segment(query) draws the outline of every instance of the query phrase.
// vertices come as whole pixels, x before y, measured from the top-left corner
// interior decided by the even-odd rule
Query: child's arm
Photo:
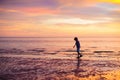
[[[73,49],[75,46],[74,44]]]

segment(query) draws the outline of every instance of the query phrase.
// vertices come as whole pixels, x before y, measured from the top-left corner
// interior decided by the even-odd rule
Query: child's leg
[[[80,52],[80,48],[77,48],[77,52],[79,57],[82,57],[82,54]]]
[[[78,57],[80,57],[80,51],[79,53],[80,49],[78,47],[77,49]]]
[[[82,57],[82,55],[79,51],[78,53],[78,56],[81,57]]]

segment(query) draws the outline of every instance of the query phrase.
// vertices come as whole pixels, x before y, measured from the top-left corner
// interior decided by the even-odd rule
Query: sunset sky
[[[120,35],[120,0],[0,0],[0,37],[62,37],[85,36],[109,36],[114,36],[119,37]]]

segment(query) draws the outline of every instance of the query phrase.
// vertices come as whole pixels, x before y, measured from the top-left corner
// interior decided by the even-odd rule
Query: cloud
[[[20,8],[21,7],[43,7],[57,9],[55,8],[67,7],[65,6],[69,7],[67,6],[71,7],[70,6],[76,7],[74,6],[79,7],[84,7],[94,5],[98,3],[111,3],[115,4],[116,3],[120,3],[120,1],[118,0],[0,0],[0,6],[3,7],[11,8],[16,7]]]
[[[18,8],[19,8],[22,7],[20,8],[25,7],[41,7],[54,8],[58,6],[59,6],[59,4],[57,0],[1,0],[0,2],[0,6],[6,8],[15,8],[13,7]]]
[[[115,1],[109,0],[111,1],[107,0],[101,0],[103,1],[97,0],[1,0],[1,3],[0,3],[2,8],[7,9],[12,12],[16,11],[20,13],[25,13],[29,15],[37,15],[35,16],[40,15],[48,14],[61,15],[69,15],[74,16],[78,15],[91,16],[99,16],[103,15],[104,16],[108,15],[110,10],[118,8],[120,9],[120,7],[115,4],[112,3],[114,2],[120,2],[116,0]],[[107,3],[107,2],[111,2],[111,3]]]
[[[95,17],[105,15],[110,11],[105,10],[105,9],[93,6],[92,7],[88,7],[78,8],[64,9],[63,10],[63,14],[74,15],[72,16],[76,15],[89,16],[95,16],[93,17],[97,16]]]
[[[115,20],[113,21],[120,22],[120,10],[119,9],[117,10],[110,11],[112,12],[108,15],[110,16]]]
[[[120,5],[118,5],[111,3],[98,3],[97,2],[96,7],[104,8],[102,9],[110,10],[119,9],[120,7]]]
[[[101,23],[111,21],[111,19],[117,19],[118,21],[119,13],[118,11],[115,11],[120,9],[120,6],[115,4],[115,3],[119,3],[119,1],[105,0],[99,1],[101,0],[1,0],[0,11],[0,19],[6,20],[10,20],[14,22],[15,20],[18,21],[24,22],[28,21],[28,22],[33,20],[33,22],[38,22],[39,20],[41,24],[43,19],[44,24],[45,23],[51,23],[58,24],[56,23],[74,24],[88,24]],[[53,17],[56,16],[58,17]],[[66,17],[69,16],[71,17]],[[57,20],[59,21],[56,21]]]
[[[15,10],[4,10],[0,11],[0,20],[5,20],[13,22],[12,21],[14,22],[15,21],[20,21],[28,19],[28,16],[25,15],[20,12],[19,12]]]
[[[92,24],[101,23],[110,22],[112,20],[108,18],[101,19],[100,21],[100,19],[98,20],[88,20],[77,18],[66,18],[68,19],[64,18],[60,18],[56,19],[58,18],[54,18],[52,19],[48,19],[43,21],[44,24],[84,24],[82,25],[87,24]]]
[[[17,10],[23,13],[34,15],[40,15],[53,14],[59,14],[59,12],[61,11],[52,9],[42,8],[34,8],[30,7],[32,8],[24,8]]]

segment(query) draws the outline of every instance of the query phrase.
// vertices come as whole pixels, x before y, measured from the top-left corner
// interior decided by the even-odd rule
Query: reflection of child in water
[[[82,55],[81,53],[80,55],[80,46],[81,48],[80,43],[77,37],[75,37],[74,40],[76,41],[74,47],[73,45],[73,49],[76,45],[78,56],[78,58],[83,56]]]

